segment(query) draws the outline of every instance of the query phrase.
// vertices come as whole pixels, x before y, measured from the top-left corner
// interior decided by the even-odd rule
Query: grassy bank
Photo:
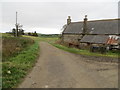
[[[102,56],[109,57],[118,58],[120,56],[120,52],[114,52],[116,53],[112,52],[107,52],[106,54],[94,53],[93,53],[88,50],[83,50],[75,48],[70,48],[59,44],[51,43],[52,45],[58,48],[72,53],[84,55],[93,56]]]
[[[20,79],[24,78],[28,71],[32,68],[36,61],[36,59],[38,55],[39,50],[39,46],[38,41],[36,41],[30,45],[29,40],[32,40],[27,38],[27,41],[25,37],[19,38],[16,39],[14,37],[10,37],[6,36],[11,40],[11,38],[13,42],[15,40],[13,39],[17,40],[14,42],[19,42],[20,40],[20,43],[16,45],[20,45],[21,46],[21,50],[19,52],[19,50],[7,56],[10,58],[4,59],[4,62],[2,62],[2,87],[5,88],[11,88],[16,87],[22,80]]]
[[[29,38],[19,37],[13,37],[8,34],[8,37],[5,33],[2,38],[2,61],[6,61],[11,57],[15,56],[15,55],[19,54],[19,52],[23,50],[27,47],[33,44],[34,42],[35,41]]]

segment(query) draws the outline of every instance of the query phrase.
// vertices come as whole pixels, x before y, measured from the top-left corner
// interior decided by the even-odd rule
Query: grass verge
[[[23,50],[27,47],[33,44],[34,44],[34,40],[30,38],[24,37],[2,37],[2,61],[8,61],[8,59],[17,55]]]
[[[92,56],[96,56],[109,57],[116,58],[120,57],[120,52],[118,51],[119,52],[110,51],[105,54],[95,53],[90,52],[89,50],[83,50],[75,48],[71,48],[58,44],[54,42],[59,41],[59,37],[35,37],[33,38],[39,41],[44,41],[49,43],[54,46],[58,48],[72,53],[84,55]],[[28,35],[27,37],[29,37]]]
[[[72,53],[84,55],[93,56],[102,56],[107,57],[118,58],[120,56],[120,52],[112,53],[114,52],[107,52],[106,54],[94,53],[93,53],[88,50],[83,50],[75,48],[70,48],[59,44],[51,43],[52,45],[58,48]]]
[[[29,46],[19,53],[17,56],[9,58],[9,60],[6,60],[8,61],[2,63],[2,87],[5,88],[13,88],[17,86],[19,82],[20,83],[21,82],[21,78],[25,77],[25,76],[30,69],[32,68],[35,63],[37,56],[38,56],[39,46],[38,42],[36,41],[34,44]]]

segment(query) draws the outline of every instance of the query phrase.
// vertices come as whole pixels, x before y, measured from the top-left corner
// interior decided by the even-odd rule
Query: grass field
[[[29,38],[24,37],[16,38],[13,37],[5,34],[5,36],[3,36],[3,39],[7,37],[7,42],[8,40],[11,42],[7,43],[8,42],[4,43],[3,44],[3,45],[6,44],[5,47],[8,47],[6,46],[11,45],[11,48],[15,48],[14,47],[16,48],[16,46],[12,47],[11,43],[15,43],[14,42],[18,44],[16,45],[21,45],[21,47],[18,47],[22,50],[13,51],[11,51],[15,49],[11,49],[10,48],[11,52],[15,52],[8,55],[6,52],[9,52],[9,50],[3,53],[7,54],[7,56],[5,57],[9,57],[10,58],[2,58],[5,60],[2,62],[2,87],[5,88],[12,88],[17,86],[22,80],[22,78],[24,78],[27,73],[34,65],[36,61],[36,59],[38,56],[39,49],[39,45],[37,40],[33,43],[33,40]],[[2,56],[4,57],[6,55]],[[31,41],[32,43],[30,43]]]
[[[50,43],[54,43],[58,40],[60,39],[57,37],[33,37],[29,36],[25,36],[23,37],[28,37],[38,41],[42,41]]]

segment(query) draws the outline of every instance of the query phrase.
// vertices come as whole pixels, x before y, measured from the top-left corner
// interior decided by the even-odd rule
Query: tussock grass
[[[38,41],[35,41],[33,44],[33,40],[29,38],[23,37],[19,38],[15,38],[10,36],[7,36],[7,42],[9,38],[9,41],[18,45],[22,45],[19,47],[22,48],[19,52],[19,50],[11,54],[11,52],[9,55],[7,54],[9,58],[5,59],[4,63],[3,61],[2,64],[2,87],[5,88],[12,88],[17,87],[17,86],[22,80],[28,72],[34,65],[36,61],[37,56],[38,58],[39,46]],[[7,47],[9,43],[5,42],[6,46]],[[13,43],[11,46],[11,48],[13,48],[15,47],[16,49],[16,46],[12,47]],[[6,54],[5,51],[4,53]],[[11,49],[13,50],[15,49]],[[6,40],[6,37],[5,38]]]
[[[2,38],[2,61],[6,61],[7,59],[16,55],[19,54],[20,50],[21,51],[28,46],[34,43],[34,40],[30,39],[31,38],[17,37],[13,37],[8,34],[8,37],[5,33],[4,36]]]

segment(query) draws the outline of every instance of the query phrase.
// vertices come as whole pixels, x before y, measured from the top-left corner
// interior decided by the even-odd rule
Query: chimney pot
[[[87,15],[85,15],[84,21],[87,21]]]
[[[87,15],[85,15],[83,26],[83,34],[87,34]]]
[[[68,16],[68,19],[70,19],[70,16]]]
[[[67,23],[68,26],[71,22],[71,18],[72,17],[68,16]]]

